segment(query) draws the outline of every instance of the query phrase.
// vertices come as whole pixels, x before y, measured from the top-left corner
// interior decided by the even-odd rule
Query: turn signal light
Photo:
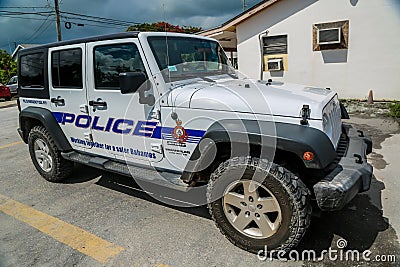
[[[303,159],[306,161],[312,161],[314,159],[314,155],[313,153],[308,151],[309,152],[305,152],[303,155]]]

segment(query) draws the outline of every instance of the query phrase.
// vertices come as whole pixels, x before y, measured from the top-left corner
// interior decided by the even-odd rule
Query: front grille
[[[333,132],[334,140],[340,139],[338,141],[338,145],[339,144],[341,136],[342,130],[341,113],[340,104],[336,96],[334,99],[335,103],[333,111]]]
[[[340,104],[337,98],[337,96],[335,96],[327,105],[324,110],[327,115],[329,119],[329,123],[331,127],[332,131],[328,133],[329,136],[336,149],[341,135],[342,126],[341,119],[341,115]]]
[[[344,157],[347,153],[348,146],[349,142],[348,139],[345,134],[341,134],[337,147],[336,152],[337,156],[334,163],[337,164],[343,156]]]

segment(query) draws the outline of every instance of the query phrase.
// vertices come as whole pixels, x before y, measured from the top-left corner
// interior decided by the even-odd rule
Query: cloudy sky
[[[243,0],[116,0],[60,0],[60,11],[78,14],[74,15],[62,13],[62,34],[63,40],[109,33],[125,31],[127,27],[119,22],[113,24],[109,23],[99,23],[99,18],[82,17],[78,15],[92,16],[137,23],[163,21],[164,16],[163,5],[165,6],[165,15],[167,22],[182,25],[200,26],[205,29],[219,25],[243,11]],[[54,4],[54,0],[0,0],[0,48],[10,53],[14,50],[14,43],[35,44],[52,42],[56,41],[56,34],[54,18],[54,14],[50,13]],[[262,0],[245,0],[249,8]],[[71,29],[66,29],[64,25],[68,21],[72,23]],[[84,27],[78,27],[73,23],[84,23]],[[37,13],[32,15],[20,13]],[[85,18],[93,21],[84,21]]]

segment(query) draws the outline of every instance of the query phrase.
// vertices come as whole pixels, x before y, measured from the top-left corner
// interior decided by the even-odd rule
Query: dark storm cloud
[[[241,10],[242,6],[242,2],[233,0],[228,1],[224,1],[196,0],[187,0],[185,1],[171,1],[171,5],[167,7],[174,15],[179,17],[198,16],[221,16],[229,14],[236,13]]]
[[[164,20],[164,15],[168,22],[181,25],[186,25],[199,26],[205,29],[216,26],[233,17],[242,11],[242,0],[154,0],[150,1],[128,0],[60,0],[60,10],[82,14],[109,18],[140,23],[145,22],[155,22]],[[0,49],[4,49],[11,53],[14,48],[14,42],[18,43],[46,43],[56,41],[55,32],[55,23],[46,22],[40,27],[43,21],[22,19],[8,18],[0,16]],[[86,26],[82,27],[73,26],[70,30],[65,29],[64,23],[67,19],[63,18],[62,33],[64,40],[95,35],[124,31],[127,27],[108,28],[115,27],[111,25],[99,26],[93,26],[87,25],[93,23],[81,21]],[[1,7],[32,6],[44,6],[48,4],[54,5],[54,0],[0,0],[0,10],[1,11],[8,10]],[[247,0],[248,6],[254,5],[262,0]],[[165,15],[163,10],[164,4]]]

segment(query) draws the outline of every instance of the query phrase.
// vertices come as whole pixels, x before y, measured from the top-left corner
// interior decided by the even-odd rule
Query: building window
[[[42,89],[45,87],[44,66],[44,53],[40,52],[41,53],[37,53],[21,56],[20,71],[20,83],[21,87],[32,89]]]
[[[288,39],[287,35],[279,35],[277,36],[268,36],[263,38],[263,53],[264,71],[274,72],[281,71],[288,71],[288,43],[287,39]]]
[[[349,45],[349,21],[347,20],[345,21],[340,21],[324,23],[314,24],[313,27],[313,51],[330,50],[343,49],[347,49]]]
[[[282,35],[278,36],[272,36],[264,37],[263,40],[264,55],[269,55],[286,54],[288,53],[287,36],[288,35]]]
[[[72,49],[52,52],[52,83],[53,87],[66,88],[83,88],[82,73],[82,50],[79,48],[75,49]]]
[[[125,72],[134,72],[139,71],[146,72],[138,49],[135,44],[115,44],[96,47],[94,53],[94,61],[95,89],[118,90],[120,89],[119,82],[119,74]]]

